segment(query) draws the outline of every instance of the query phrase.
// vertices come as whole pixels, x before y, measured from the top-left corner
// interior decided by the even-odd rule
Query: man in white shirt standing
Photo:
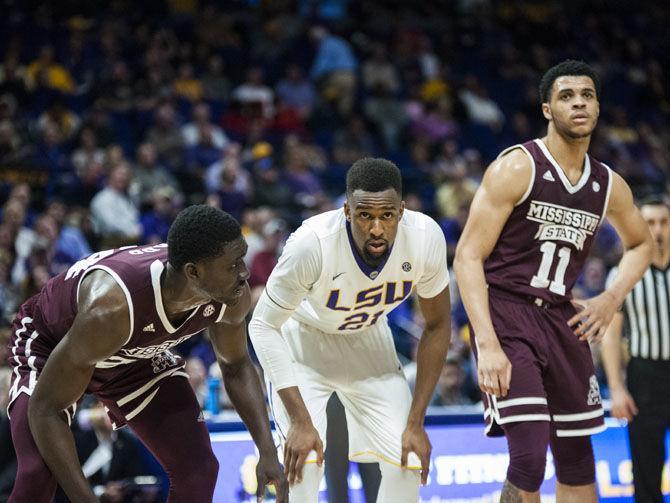
[[[290,237],[258,303],[248,331],[265,372],[275,422],[284,450],[284,465],[291,487],[290,500],[308,503],[316,502],[321,478],[326,424],[326,404],[334,391],[345,407],[349,433],[349,459],[359,462],[379,462],[382,478],[377,502],[410,503],[419,500],[419,484],[427,481],[431,447],[423,425],[425,413],[444,362],[450,339],[450,307],[445,239],[439,227],[429,216],[403,208],[401,175],[396,165],[386,159],[363,158],[354,163],[347,174],[347,201],[342,209],[327,212],[306,220]],[[417,382],[413,399],[397,358],[386,315],[410,295],[415,287],[426,325],[419,345]]]

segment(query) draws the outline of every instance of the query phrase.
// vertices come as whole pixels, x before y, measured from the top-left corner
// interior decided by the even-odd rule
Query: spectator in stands
[[[121,114],[129,113],[135,105],[135,87],[132,75],[127,63],[121,59],[112,63],[111,72],[107,78],[104,78],[96,92],[97,97],[100,101],[101,105],[111,112]]]
[[[394,152],[398,150],[401,134],[408,121],[408,117],[406,111],[401,102],[392,96],[391,91],[385,84],[378,84],[371,90],[371,94],[366,100],[364,104],[364,113],[368,120],[372,123],[383,140],[383,144],[389,152]]]
[[[473,403],[463,392],[463,385],[465,378],[461,363],[457,357],[448,357],[442,369],[431,404],[433,406],[464,405]]]
[[[62,65],[55,61],[55,52],[53,46],[49,45],[44,45],[39,52],[39,57],[30,64],[26,71],[26,81],[30,89],[34,89],[41,86],[42,87],[59,91],[68,94],[74,92],[75,88],[75,83],[72,77],[66,68]]]
[[[294,112],[303,120],[307,120],[310,116],[315,103],[316,96],[312,82],[305,78],[301,67],[294,63],[287,66],[285,79],[280,80],[276,87],[276,94],[279,101],[280,112],[284,109],[288,109]]]
[[[436,205],[442,218],[455,218],[460,207],[464,205],[469,205],[473,198],[479,184],[467,177],[466,165],[464,161],[454,164],[449,170],[444,172],[445,177],[444,181],[437,190],[436,195]]]
[[[264,241],[263,248],[255,254],[250,267],[250,272],[249,285],[251,289],[252,299],[252,305],[254,305],[260,296],[271,273],[277,262],[283,248],[283,244],[287,236],[286,232],[287,228],[286,224],[282,219],[275,218],[266,223],[262,229],[262,236]]]
[[[47,127],[52,126],[56,128],[60,136],[64,140],[69,140],[73,138],[79,127],[81,121],[77,115],[65,105],[66,104],[62,98],[55,98],[49,108],[39,116],[37,123],[38,130],[45,131]]]
[[[79,428],[75,430],[75,443],[78,456],[82,464],[82,470],[97,495],[104,501],[118,502],[126,501],[131,497],[132,483],[132,478],[148,474],[142,463],[138,441],[127,429],[114,430],[111,422],[101,403],[95,401],[92,406],[85,410],[78,416]]]
[[[72,152],[71,163],[75,170],[75,173],[81,178],[85,177],[88,170],[98,170],[102,168],[105,154],[103,149],[99,147],[95,133],[91,128],[83,127],[79,134],[79,147]]]
[[[175,111],[172,105],[168,102],[164,102],[156,108],[154,119],[154,124],[148,131],[144,140],[151,143],[155,146],[159,159],[172,171],[183,168],[184,154],[184,142],[182,134],[177,124]]]
[[[357,82],[356,73],[358,66],[358,61],[349,43],[345,39],[332,35],[324,26],[313,26],[310,30],[310,37],[317,45],[317,51],[310,72],[310,77],[319,86],[322,96],[328,99],[334,99],[337,103],[339,113],[344,116],[348,116],[353,108]]]
[[[265,206],[276,208],[277,211],[283,214],[290,208],[294,208],[293,201],[293,193],[290,188],[281,177],[280,171],[276,165],[272,154],[273,150],[269,144],[265,143],[261,143],[256,145],[252,150],[254,186],[254,192],[252,201],[252,205],[256,207]]]
[[[347,127],[339,130],[335,133],[333,143],[333,157],[337,163],[348,166],[362,157],[366,157],[372,155],[375,148],[374,141],[366,126],[364,119],[360,116],[354,115],[349,120]]]
[[[26,225],[26,208],[23,202],[18,199],[9,199],[3,208],[3,224],[7,224],[10,232],[14,240],[14,250],[15,258],[11,274],[11,280],[14,285],[19,286],[26,280],[28,273],[27,264],[27,260],[30,255],[36,236],[34,231]]]
[[[213,205],[229,213],[239,221],[250,197],[251,187],[247,185],[240,174],[243,170],[240,165],[239,160],[231,157],[223,163],[223,168],[220,173],[221,182],[218,188],[210,197]]]
[[[20,137],[12,123],[8,121],[0,121],[0,162],[4,165],[23,162],[29,157],[31,149],[27,144],[23,144]]]
[[[464,82],[464,87],[459,94],[459,97],[466,109],[469,119],[475,123],[485,125],[494,132],[499,132],[504,124],[505,118],[503,113],[497,103],[490,98],[487,90],[478,80],[474,75],[468,75]]]
[[[14,97],[20,104],[25,104],[28,99],[28,91],[25,78],[26,69],[20,64],[18,55],[12,51],[7,51],[5,58],[0,68],[0,94],[7,94]]]
[[[142,229],[142,244],[157,244],[166,242],[169,228],[181,206],[181,202],[175,191],[171,186],[158,186],[152,191],[151,198],[152,209],[143,213],[141,217],[140,222]]]
[[[13,262],[13,254],[7,249],[3,247],[0,250],[0,325],[3,325],[11,320],[22,300],[19,290],[10,280],[10,274]],[[4,223],[0,232],[4,232],[6,229]],[[0,448],[0,456],[3,455]],[[0,488],[0,494],[3,492]],[[2,411],[0,411],[1,418]]]
[[[53,218],[58,228],[58,236],[56,244],[52,263],[55,270],[63,270],[83,258],[90,255],[92,252],[91,248],[82,230],[82,222],[83,218],[80,210],[72,210],[68,212],[68,209],[62,201],[58,200],[52,200],[48,205],[45,213]]]
[[[200,143],[203,131],[208,130],[211,132],[213,143],[216,148],[221,150],[225,149],[229,142],[229,140],[223,130],[211,121],[211,113],[209,105],[205,102],[199,102],[193,106],[192,115],[192,122],[185,124],[181,129],[184,140],[185,147],[191,147]]]
[[[225,68],[223,58],[218,54],[213,54],[209,56],[207,63],[207,69],[201,80],[203,87],[205,99],[221,103],[229,101],[231,91],[231,82],[224,72]]]
[[[204,96],[204,89],[202,83],[195,75],[193,65],[187,62],[183,62],[179,65],[177,77],[174,83],[174,89],[176,96],[191,102],[195,102],[202,99]]]
[[[233,90],[232,97],[235,101],[239,103],[243,109],[247,110],[248,115],[255,116],[267,119],[271,119],[275,115],[274,102],[274,91],[269,86],[265,84],[263,70],[259,67],[251,67],[247,73],[246,80],[240,85]]]
[[[140,215],[137,206],[133,203],[128,195],[128,190],[132,175],[131,169],[126,162],[121,162],[112,168],[109,174],[106,187],[95,196],[91,202],[91,212],[96,232],[103,239],[101,244],[104,249],[115,248],[124,245],[135,244],[139,239],[141,235]]]
[[[141,205],[147,205],[151,204],[154,190],[167,187],[171,188],[175,197],[182,198],[177,180],[171,173],[157,162],[157,155],[156,150],[153,144],[149,142],[145,142],[140,144],[137,150],[136,161],[133,171],[133,179],[131,185],[130,191],[139,201]]]
[[[375,42],[372,48],[372,56],[363,62],[361,70],[363,87],[369,92],[374,92],[380,88],[393,97],[400,89],[400,81],[397,70],[391,61],[389,61],[387,48],[383,42]]]

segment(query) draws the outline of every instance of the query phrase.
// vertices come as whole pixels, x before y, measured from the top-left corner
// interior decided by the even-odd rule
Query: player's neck
[[[563,170],[568,178],[573,182],[579,179],[582,173],[586,156],[590,142],[590,137],[580,138],[568,138],[558,133],[550,124],[547,136],[542,139],[548,150]]]
[[[177,273],[168,263],[161,277],[161,291],[164,308],[166,314],[171,321],[173,317],[178,319],[184,312],[189,312],[208,301],[208,299],[201,298],[189,289],[187,282],[183,276]]]

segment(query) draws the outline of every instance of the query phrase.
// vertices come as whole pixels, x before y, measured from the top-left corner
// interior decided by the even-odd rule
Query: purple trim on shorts
[[[358,266],[365,275],[369,277],[375,272],[377,273],[372,279],[373,279],[379,275],[384,267],[392,251],[393,247],[391,244],[386,252],[382,260],[375,269],[368,265],[361,256],[354,242],[350,226],[350,222],[346,221],[345,225],[351,249]]]

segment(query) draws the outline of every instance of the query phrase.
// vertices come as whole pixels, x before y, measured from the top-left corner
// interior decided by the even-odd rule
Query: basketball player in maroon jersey
[[[506,435],[511,459],[500,501],[509,502],[540,502],[539,491],[544,476],[547,445],[551,446],[556,469],[558,502],[597,502],[594,459],[589,435],[604,430],[601,400],[588,343],[600,340],[618,307],[649,265],[652,247],[651,237],[624,180],[605,165],[586,154],[598,118],[600,85],[598,76],[586,63],[568,60],[548,70],[540,83],[543,116],[548,120],[548,136],[506,149],[489,167],[471,205],[469,217],[456,251],[455,268],[461,293],[473,331],[474,348],[478,361],[478,381],[483,394],[487,435]],[[570,293],[586,259],[598,227],[606,216],[626,247],[616,279],[606,291],[590,300],[572,301]]]
[[[287,483],[277,458],[260,381],[247,353],[245,317],[250,307],[248,275],[243,259],[247,249],[239,224],[227,213],[205,206],[190,206],[178,215],[170,230],[167,244],[145,247],[129,247],[97,253],[77,263],[66,272],[50,280],[41,292],[24,303],[15,319],[9,349],[13,369],[9,408],[12,436],[18,459],[18,472],[10,503],[51,502],[58,482],[72,502],[97,502],[81,469],[69,427],[78,400],[85,393],[92,393],[104,404],[115,428],[128,424],[164,467],[170,479],[169,502],[211,503],[219,468],[201,412],[184,370],[184,361],[169,348],[207,328],[224,377],[227,392],[255,441],[261,455],[258,466],[259,496],[269,482],[277,487],[278,501],[288,502]]]

